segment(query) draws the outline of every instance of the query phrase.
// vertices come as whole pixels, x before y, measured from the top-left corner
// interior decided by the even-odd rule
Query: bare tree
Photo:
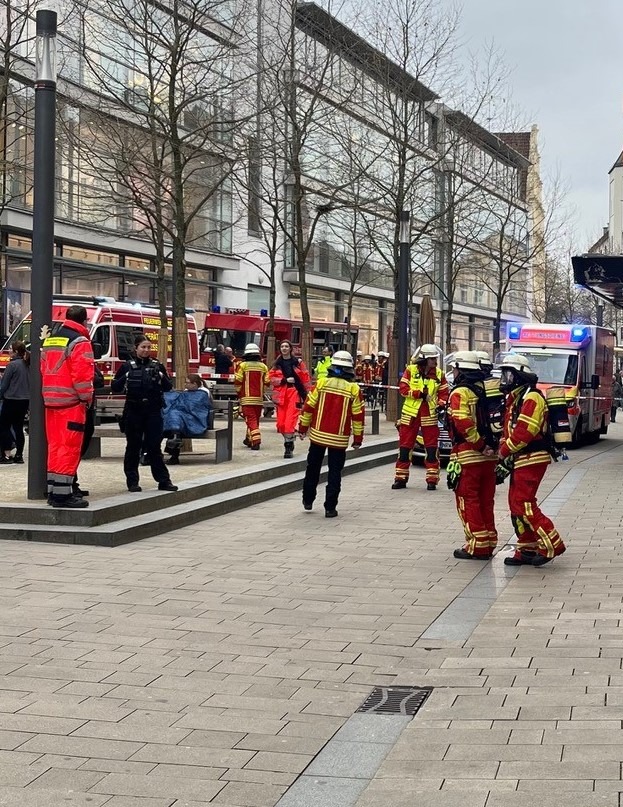
[[[231,216],[220,211],[230,206],[229,182],[238,154],[237,130],[251,115],[248,105],[241,103],[250,75],[247,7],[232,20],[230,4],[223,0],[173,0],[165,5],[139,0],[129,5],[122,0],[83,3],[77,0],[74,12],[81,28],[82,55],[87,73],[85,84],[101,97],[98,103],[86,92],[79,100],[87,126],[80,129],[82,153],[91,155],[91,167],[105,181],[133,228],[149,231],[155,246],[162,330],[166,327],[164,286],[165,264],[168,258],[172,264],[174,356],[178,385],[182,383],[188,362],[188,340],[186,318],[186,250],[192,244],[219,250],[230,236]],[[103,156],[109,163],[102,171]]]

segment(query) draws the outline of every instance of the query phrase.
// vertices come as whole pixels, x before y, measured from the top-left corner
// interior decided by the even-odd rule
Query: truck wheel
[[[582,443],[584,438],[582,428],[582,417],[580,417],[577,422],[573,433],[572,440],[570,444],[570,448],[575,449],[579,447]]]

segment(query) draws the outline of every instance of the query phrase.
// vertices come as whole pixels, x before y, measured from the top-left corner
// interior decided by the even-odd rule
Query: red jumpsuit
[[[278,432],[285,436],[294,436],[297,430],[302,403],[300,388],[292,384],[284,384],[284,375],[278,366],[272,368],[269,373],[273,391],[272,397],[277,409],[276,427]],[[306,392],[310,382],[309,373],[303,361],[299,359],[298,364],[293,370]]]
[[[458,485],[455,491],[457,511],[463,525],[466,539],[464,550],[475,557],[490,557],[497,544],[497,534],[494,517],[494,500],[496,484],[496,456],[488,457],[481,452],[486,448],[484,436],[479,433],[477,409],[479,402],[478,395],[473,390],[463,386],[456,386],[450,396],[448,416],[454,446],[452,458],[459,461],[461,468]],[[484,386],[479,384],[482,388],[482,419],[488,419],[488,414]]]
[[[517,558],[522,551],[535,552],[548,558],[552,558],[565,552],[565,546],[553,523],[538,507],[536,496],[539,485],[551,460],[551,456],[545,445],[548,413],[546,401],[538,391],[523,386],[514,390],[507,396],[504,423],[504,436],[499,448],[499,459],[514,458],[508,497],[511,518],[517,537]]]
[[[438,447],[439,433],[437,406],[445,406],[448,400],[449,388],[443,372],[435,367],[422,376],[418,365],[407,365],[400,382],[400,394],[405,398],[399,428],[399,454],[395,469],[395,482],[408,481],[411,461],[411,453],[421,430],[426,452],[425,463],[427,483],[438,484],[440,468]]]
[[[88,405],[92,403],[94,391],[93,384],[95,369],[94,357],[87,327],[67,319],[58,331],[44,340],[41,349],[42,392],[45,409],[45,424],[48,447],[47,467],[48,495],[59,501],[69,498],[80,460]]]
[[[264,400],[264,391],[270,380],[267,366],[262,361],[248,361],[242,360],[235,371],[234,383],[241,407],[242,414],[247,427],[245,444],[252,447],[261,445],[261,436],[259,424],[262,413]]]

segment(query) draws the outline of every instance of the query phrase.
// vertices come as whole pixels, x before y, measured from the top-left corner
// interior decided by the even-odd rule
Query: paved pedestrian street
[[[622,523],[623,428],[616,424],[607,440],[575,452],[549,470],[541,493],[568,546],[565,556],[542,568],[507,568],[501,552],[491,563],[455,560],[451,553],[462,541],[450,491],[425,492],[422,469],[415,469],[408,490],[392,491],[390,465],[345,478],[339,519],[324,520],[321,497],[312,513],[303,513],[298,494],[280,498],[277,480],[274,500],[176,532],[113,549],[2,542],[0,606],[0,804],[15,807],[198,807],[205,804],[233,807],[509,807],[617,807],[620,803],[623,750],[623,594]],[[414,719],[354,714],[374,686],[394,684],[435,688]],[[498,490],[499,527],[503,545],[512,532],[503,504],[507,487]]]

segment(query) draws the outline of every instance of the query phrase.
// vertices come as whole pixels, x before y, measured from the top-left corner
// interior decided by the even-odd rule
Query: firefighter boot
[[[293,457],[294,445],[294,441],[284,441],[284,459],[294,458]]]
[[[514,554],[505,558],[503,563],[510,566],[532,565],[536,555],[536,551],[522,550],[516,550]]]
[[[427,485],[427,490],[429,491],[433,491],[437,489],[437,485],[433,482],[428,482]]]
[[[401,479],[396,479],[398,480],[395,480],[391,487],[392,490],[403,489],[407,488],[407,483],[405,480]]]

